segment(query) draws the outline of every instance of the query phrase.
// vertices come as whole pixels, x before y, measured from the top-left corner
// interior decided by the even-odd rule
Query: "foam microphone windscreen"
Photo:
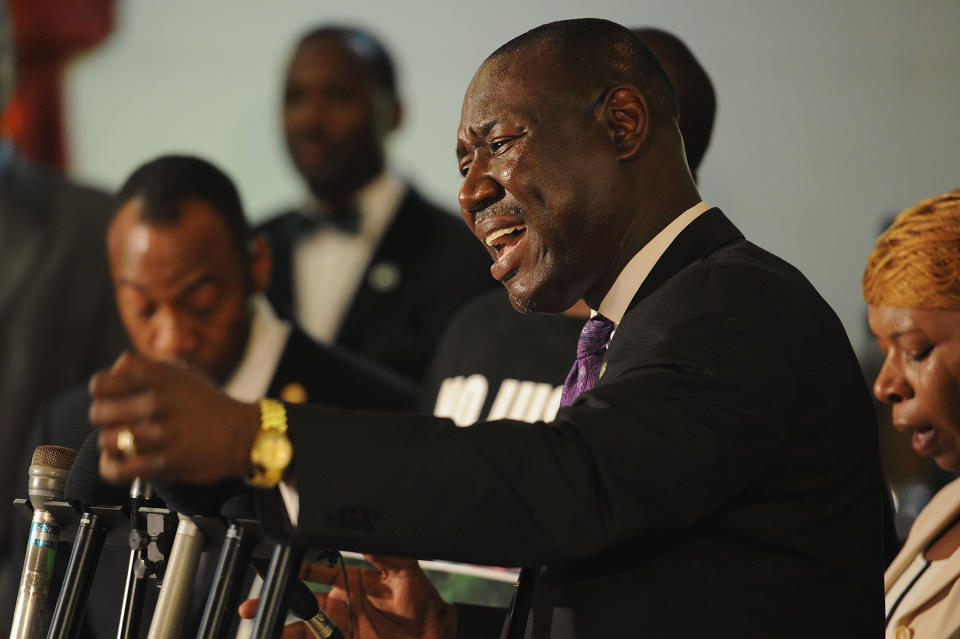
[[[245,486],[245,489],[239,491],[224,502],[219,513],[229,521],[233,521],[239,519],[256,519],[256,509],[253,491]]]
[[[237,494],[248,489],[242,481],[234,480],[227,480],[212,484],[196,484],[160,481],[150,481],[151,485],[158,496],[162,498],[169,510],[186,515],[211,515],[218,514],[222,505],[228,500]]]
[[[68,500],[76,500],[87,506],[94,505],[104,506],[125,505],[129,502],[129,489],[125,486],[120,486],[108,483],[99,475],[99,465],[100,449],[98,443],[99,431],[93,431],[88,436],[77,453],[75,461],[70,473],[67,478],[64,491],[64,497]]]

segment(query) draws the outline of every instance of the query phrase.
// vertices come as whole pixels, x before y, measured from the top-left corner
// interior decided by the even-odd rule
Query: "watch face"
[[[255,462],[269,470],[283,470],[289,465],[293,454],[291,442],[285,434],[274,430],[262,432],[254,448]]]

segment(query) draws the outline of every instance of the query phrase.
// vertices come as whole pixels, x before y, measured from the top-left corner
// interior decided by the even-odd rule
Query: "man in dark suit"
[[[133,173],[117,195],[117,209],[108,232],[109,264],[120,314],[131,342],[142,355],[156,360],[180,362],[202,372],[232,396],[250,401],[267,395],[293,402],[315,401],[350,408],[405,410],[414,407],[415,389],[398,375],[341,348],[317,344],[295,325],[277,318],[261,293],[269,274],[270,260],[263,237],[252,239],[236,189],[228,177],[211,164],[194,157],[165,156],[145,164]],[[91,397],[85,387],[67,393],[44,412],[32,435],[33,445],[56,444],[78,449],[92,429],[87,418]],[[123,587],[122,570],[126,568],[127,548],[105,548],[87,618],[89,637],[115,636]],[[13,545],[22,554],[22,543]]]
[[[387,135],[399,126],[402,115],[392,61],[383,46],[369,34],[352,28],[322,27],[309,32],[299,40],[288,67],[284,97],[283,119],[288,151],[310,194],[309,202],[299,210],[284,212],[257,229],[267,235],[276,266],[266,295],[282,317],[296,318],[310,335],[325,343],[336,342],[381,363],[415,381],[420,381],[444,326],[460,305],[477,293],[490,287],[489,262],[455,216],[427,202],[416,190],[385,171],[384,143]]]
[[[582,19],[545,24],[503,45],[482,64],[466,93],[458,136],[462,215],[495,260],[490,273],[504,284],[516,309],[557,313],[581,298],[600,313],[585,329],[561,407],[553,423],[483,422],[463,429],[442,418],[348,414],[326,406],[285,406],[296,462],[261,456],[272,408],[235,402],[189,373],[129,356],[93,379],[93,421],[102,427],[101,473],[114,481],[145,473],[197,482],[247,474],[294,480],[298,496],[288,530],[264,494],[264,522],[296,544],[349,548],[383,554],[531,566],[530,614],[512,618],[525,623],[525,637],[740,637],[875,636],[882,631],[879,464],[874,416],[865,384],[838,318],[797,270],[747,241],[724,215],[701,200],[686,164],[677,124],[676,98],[656,58],[631,31],[606,20]],[[209,465],[210,448],[189,434],[201,423],[213,423],[249,447]],[[162,422],[148,452],[121,451],[116,442],[121,429],[144,418]],[[449,636],[468,623],[446,610],[435,636]],[[305,460],[324,455],[323,473]]]
[[[482,294],[464,306],[449,322],[421,388],[421,409],[451,418],[460,425],[468,425],[481,419],[487,421],[503,417],[525,421],[550,421],[556,413],[562,384],[576,351],[577,337],[591,310],[582,302],[560,314],[517,314],[510,305],[503,289]],[[711,138],[716,107],[715,91],[708,74],[684,42],[671,33],[655,28],[632,29],[658,58],[677,93],[678,121],[688,165],[694,180]],[[508,353],[499,348],[517,334],[525,335],[521,343],[513,343]]]

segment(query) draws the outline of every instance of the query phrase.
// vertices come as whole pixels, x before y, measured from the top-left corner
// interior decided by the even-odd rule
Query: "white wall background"
[[[699,173],[704,198],[723,208],[750,238],[799,266],[837,311],[858,348],[867,344],[858,278],[882,218],[920,199],[960,185],[960,0],[779,0],[652,0],[628,3],[615,0],[528,2],[500,0],[466,3],[437,0],[378,1],[237,0],[119,0],[117,29],[106,43],[71,66],[67,91],[73,174],[113,190],[136,164],[162,152],[187,151],[204,155],[226,169],[238,183],[253,219],[300,199],[303,194],[283,151],[278,114],[281,80],[290,46],[301,32],[318,23],[336,21],[356,24],[377,33],[394,53],[407,106],[406,124],[391,142],[392,165],[436,200],[455,210],[459,181],[453,151],[461,97],[476,67],[489,52],[513,36],[546,21],[587,15],[608,18],[630,26],[649,25],[671,30],[685,40],[710,73],[717,89],[719,109],[713,142]]]

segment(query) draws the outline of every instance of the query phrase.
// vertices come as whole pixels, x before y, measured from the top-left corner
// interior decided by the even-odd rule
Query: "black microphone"
[[[226,480],[211,484],[197,484],[152,480],[151,485],[157,496],[163,500],[167,508],[174,512],[189,516],[200,515],[214,515],[220,512],[226,502],[249,490],[243,482],[238,480]]]
[[[241,594],[245,570],[251,558],[255,546],[261,536],[258,523],[249,518],[254,509],[252,495],[249,490],[241,490],[221,506],[220,513],[229,523],[218,560],[216,570],[207,599],[196,639],[227,639]]]
[[[264,579],[257,613],[251,633],[251,639],[271,639],[281,634],[287,610],[302,620],[318,639],[345,639],[341,630],[324,612],[320,607],[316,597],[310,589],[298,576],[304,552],[287,544],[277,544],[267,566],[266,561],[255,557],[251,562]]]
[[[240,599],[245,567],[250,563],[264,581],[261,602],[251,635],[255,637],[271,628],[281,628],[288,611],[305,622],[314,634],[325,639],[343,639],[343,634],[321,609],[315,595],[303,581],[297,577],[303,552],[295,552],[287,545],[275,546],[272,561],[262,557],[253,557],[254,549],[265,537],[256,518],[253,491],[240,482],[220,484],[218,497],[228,495],[219,512],[230,523],[222,546],[217,569],[206,604],[197,639],[220,639],[226,637]],[[338,556],[334,551],[327,559]],[[271,568],[278,574],[270,575]]]
[[[10,639],[33,639],[39,636],[45,621],[45,611],[53,562],[61,527],[44,505],[49,501],[62,500],[67,476],[76,456],[75,450],[58,446],[38,446],[35,451],[28,472],[28,493],[33,509],[30,535],[26,551],[16,606],[10,632]]]
[[[63,582],[46,639],[76,639],[79,635],[85,610],[101,552],[109,531],[123,516],[122,505],[128,500],[127,493],[120,487],[106,483],[99,475],[99,459],[98,432],[94,431],[86,439],[78,452],[72,469],[66,481],[64,499],[80,504],[82,515],[77,530]]]

